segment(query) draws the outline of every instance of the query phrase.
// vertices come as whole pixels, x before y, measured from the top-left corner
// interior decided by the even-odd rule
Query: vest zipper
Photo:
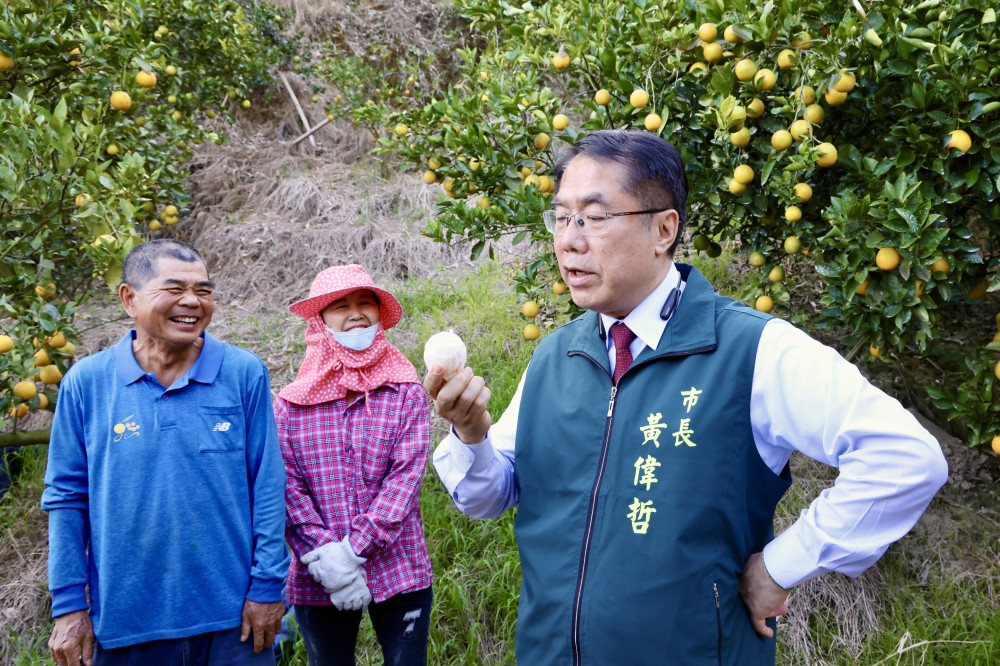
[[[586,571],[597,506],[597,498],[603,477],[608,454],[617,386],[612,385],[601,453],[596,477],[592,488],[581,554],[577,585],[575,591],[572,614],[572,631],[571,636],[573,660],[574,666],[581,666],[580,631],[580,619],[582,603],[582,594],[586,576]],[[586,354],[580,354],[599,365],[596,360]]]
[[[713,588],[714,592],[717,622],[717,656],[719,666],[722,666],[722,624],[720,602],[717,583],[713,581]]]

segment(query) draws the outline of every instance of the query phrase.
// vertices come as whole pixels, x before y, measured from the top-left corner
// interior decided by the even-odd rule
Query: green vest
[[[523,574],[516,642],[518,663],[528,666],[616,666],[729,664],[743,666],[774,663],[774,641],[755,634],[738,591],[738,579],[746,559],[772,539],[774,508],[792,481],[787,469],[777,477],[759,457],[750,427],[750,395],[758,340],[768,316],[716,294],[705,278],[691,266],[677,265],[686,281],[685,292],[656,349],[645,348],[613,389],[606,345],[595,313],[588,313],[548,336],[534,354],[526,376],[519,414],[515,460],[519,502],[515,526]]]

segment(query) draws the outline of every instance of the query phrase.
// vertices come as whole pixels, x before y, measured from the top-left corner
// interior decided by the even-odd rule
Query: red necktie
[[[630,346],[636,336],[623,322],[617,322],[611,326],[610,333],[615,345],[616,355],[616,362],[613,379],[613,382],[616,386],[620,378],[628,369],[631,366],[633,359]]]

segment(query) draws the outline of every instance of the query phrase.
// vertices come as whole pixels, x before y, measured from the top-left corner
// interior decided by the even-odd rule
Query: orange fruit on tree
[[[777,55],[777,64],[780,69],[787,70],[794,67],[797,61],[797,55],[792,49],[784,49]]]
[[[766,91],[770,90],[775,86],[776,80],[776,75],[772,70],[765,68],[759,70],[753,77],[754,82],[760,90]]]
[[[793,142],[793,138],[789,131],[785,130],[779,130],[773,134],[771,138],[771,144],[774,149],[779,150],[784,150],[791,146]]]
[[[649,113],[644,120],[644,126],[648,131],[653,132],[657,131],[660,127],[662,123],[661,117],[655,113]]]
[[[802,216],[802,210],[797,206],[793,205],[786,208],[784,215],[786,220],[790,222],[795,222],[800,220]]]
[[[644,89],[636,89],[631,94],[629,100],[631,105],[636,109],[643,108],[649,103],[649,95]]]
[[[878,268],[884,271],[891,271],[896,269],[901,263],[901,257],[898,251],[892,247],[884,247],[879,250],[876,256],[876,264]]]
[[[749,58],[743,58],[734,66],[734,72],[738,80],[743,81],[748,81],[754,78],[758,71],[757,65]]]
[[[136,76],[136,80],[137,84],[144,88],[153,88],[157,82],[157,77],[152,73],[141,69]]]
[[[830,88],[825,91],[824,96],[825,101],[831,106],[836,106],[841,104],[846,101],[848,94],[845,92],[841,92],[831,88]]]
[[[992,438],[991,447],[994,452],[998,455],[1000,455],[1000,435],[997,435]],[[1000,365],[999,363],[996,372],[999,380],[1000,378]]]
[[[833,88],[840,93],[849,93],[856,86],[856,78],[854,74],[846,70],[840,70],[838,80],[834,83]]]
[[[819,144],[816,148],[820,155],[816,160],[816,164],[821,167],[829,167],[836,163],[838,154],[836,148],[832,143],[824,142]]]
[[[552,118],[552,124],[553,128],[557,131],[561,131],[566,129],[569,124],[569,120],[567,116],[563,114],[558,114]]]
[[[732,144],[738,147],[744,147],[749,144],[751,136],[748,127],[744,127],[736,132],[730,133],[730,139]]]
[[[6,335],[0,335],[0,353],[5,353],[9,352],[13,349],[14,345],[13,340],[10,336]]]
[[[804,119],[798,119],[792,123],[789,129],[792,138],[796,141],[802,141],[807,136],[811,136],[812,132],[811,127],[808,121]]]
[[[772,298],[767,295],[760,295],[755,302],[755,309],[765,313],[770,313],[773,309],[775,304]]]
[[[724,38],[728,43],[732,44],[736,44],[742,41],[738,34],[737,34],[733,25],[731,25],[726,27],[724,31]]]
[[[807,106],[804,112],[805,118],[811,123],[815,125],[821,124],[825,118],[825,113],[822,107],[818,104],[815,103]]]
[[[536,134],[533,140],[533,144],[537,150],[541,150],[545,149],[549,143],[550,139],[549,135],[543,132]]]
[[[718,34],[717,28],[715,24],[706,22],[701,25],[698,30],[698,35],[700,39],[706,42],[710,42],[716,39]]]
[[[610,93],[605,89],[601,89],[596,92],[594,97],[595,103],[601,106],[605,106],[610,103],[611,99]]]
[[[968,293],[969,298],[978,300],[985,298],[988,288],[987,282],[983,281],[974,286]]]
[[[950,274],[950,267],[948,262],[945,257],[941,257],[934,261],[931,267],[932,272],[941,272],[946,274]]]
[[[37,386],[32,382],[23,380],[16,383],[13,388],[13,392],[15,396],[24,401],[31,400],[37,393]]]
[[[797,99],[801,100],[803,104],[810,105],[816,101],[816,95],[813,87],[808,85],[800,86],[793,91],[793,96]]]
[[[33,354],[34,360],[31,367],[43,367],[52,364],[52,361],[48,353],[45,349],[39,349]]]
[[[127,92],[119,90],[112,93],[110,97],[110,104],[113,109],[120,111],[127,111],[131,106],[131,99]]]
[[[47,395],[43,393],[38,393],[38,399],[39,403],[37,409],[40,410],[44,409],[49,406],[49,401]]]
[[[971,147],[972,143],[970,135],[962,129],[956,129],[948,134],[948,141],[944,148],[949,149],[955,148],[961,151],[963,154],[968,152]]]
[[[802,203],[808,202],[812,197],[813,191],[810,185],[806,183],[801,182],[795,184],[794,189],[795,194]]]
[[[785,278],[785,271],[780,265],[776,265],[771,268],[767,275],[768,280],[773,283],[778,283],[782,282]]]
[[[730,192],[735,195],[739,195],[745,192],[747,187],[745,184],[741,183],[734,178],[729,181],[728,187]]]
[[[569,291],[568,286],[564,282],[560,280],[556,280],[552,286],[552,290],[554,294],[559,295],[565,294]]]
[[[35,293],[39,296],[43,298],[50,298],[56,295],[56,287],[54,283],[50,283],[46,285],[39,284],[35,286]]]
[[[10,413],[11,418],[23,418],[27,416],[29,412],[28,405],[24,404],[19,405],[11,408]]]
[[[752,118],[757,118],[764,114],[765,108],[763,101],[758,98],[755,98],[746,105],[746,116]]]
[[[530,323],[525,325],[523,329],[523,334],[524,338],[530,341],[538,339],[540,335],[540,330],[538,326],[534,323]]]
[[[869,280],[866,278],[857,288],[855,293],[862,296],[866,294],[869,284]]]
[[[434,184],[437,180],[437,175],[433,170],[425,171],[422,178],[424,183],[429,184]]]
[[[12,57],[8,54],[0,51],[0,72],[3,72],[12,70],[14,66],[14,62]]]
[[[714,42],[707,42],[702,45],[703,55],[706,61],[712,63],[717,62],[722,59],[724,52],[722,46]]]
[[[784,241],[783,246],[786,252],[790,254],[796,254],[801,250],[802,244],[799,238],[795,236],[789,236]]]
[[[869,351],[871,355],[872,356],[877,359],[880,357],[880,348],[873,345],[870,345]]]
[[[530,319],[535,317],[539,314],[540,309],[536,301],[530,300],[525,302],[522,306],[522,314],[526,317]]]
[[[39,380],[46,384],[54,385],[59,383],[63,377],[62,373],[56,365],[47,365],[40,369],[37,376]]]
[[[758,251],[752,251],[748,257],[748,262],[751,266],[756,267],[763,267],[766,262],[766,256],[762,252]]]
[[[554,55],[552,59],[552,64],[555,69],[561,71],[567,69],[570,65],[570,57],[565,51],[560,51]]]
[[[747,165],[743,164],[735,167],[733,178],[738,182],[745,185],[753,181],[755,175],[753,169]]]

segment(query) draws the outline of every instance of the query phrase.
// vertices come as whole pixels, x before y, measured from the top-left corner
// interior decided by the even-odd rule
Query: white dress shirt
[[[908,533],[947,478],[947,465],[938,443],[899,402],[872,386],[849,361],[780,318],[774,318],[764,326],[758,347],[751,390],[751,425],[756,447],[763,461],[776,475],[781,473],[794,450],[841,470],[834,486],[821,492],[795,522],[763,549],[767,570],[778,584],[787,589],[832,570],[856,577],[875,562],[892,543]],[[485,442],[468,446],[451,433],[437,447],[433,456],[434,467],[460,510],[471,517],[497,517],[517,502],[514,474],[515,435],[525,375],[503,416],[490,429]],[[634,359],[646,346],[655,347],[669,322],[660,317],[661,308],[672,288],[684,288],[678,269],[672,264],[664,282],[622,320],[637,336],[630,347]],[[613,372],[616,357],[611,335],[605,336]],[[617,320],[601,314],[606,331]]]

